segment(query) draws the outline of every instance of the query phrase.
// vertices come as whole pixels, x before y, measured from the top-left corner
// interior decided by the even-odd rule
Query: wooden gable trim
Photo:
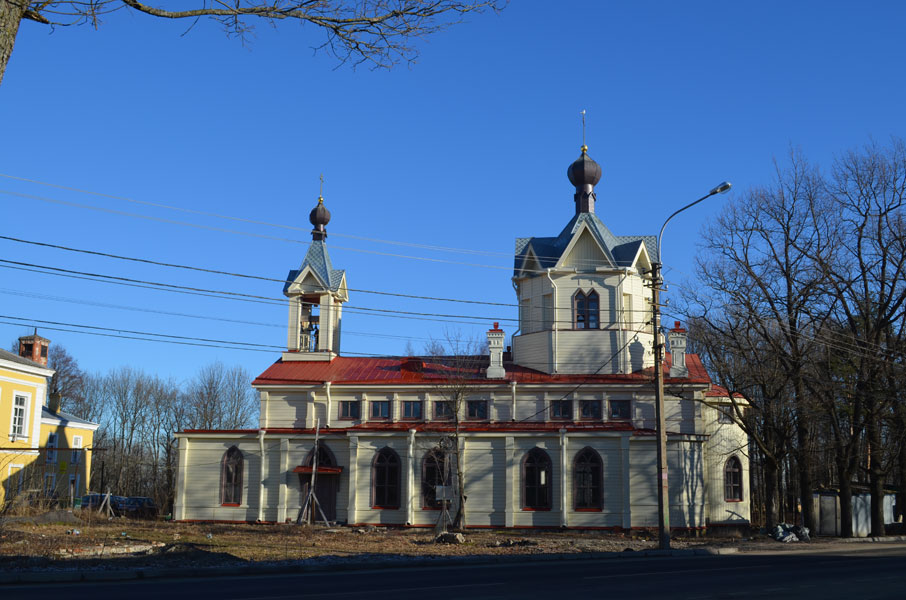
[[[581,237],[586,234],[592,239],[595,245],[601,253],[603,257],[611,268],[615,267],[615,262],[609,251],[599,242],[597,238],[591,230],[587,223],[584,222],[580,224],[579,229],[572,237],[569,243],[558,260],[554,268],[564,268],[565,263],[572,253]]]

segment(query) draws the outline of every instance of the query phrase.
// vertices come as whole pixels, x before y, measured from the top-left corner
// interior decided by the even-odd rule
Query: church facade
[[[190,430],[179,433],[179,465],[174,519],[190,521],[286,522],[299,518],[311,487],[326,520],[357,525],[434,526],[441,516],[439,493],[451,491],[453,513],[462,495],[467,527],[564,527],[624,530],[657,526],[657,485],[650,272],[659,250],[653,236],[615,236],[594,213],[595,190],[602,171],[583,146],[581,156],[569,166],[568,177],[574,188],[575,214],[557,236],[516,239],[513,281],[519,307],[519,329],[512,333],[512,349],[504,349],[505,332],[494,323],[488,332],[488,354],[481,356],[415,357],[349,357],[340,353],[342,308],[348,297],[345,271],[332,268],[326,241],[330,215],[320,198],[310,217],[313,241],[299,269],[290,271],[283,291],[289,302],[287,351],[252,383],[260,395],[260,421],[257,429],[224,431]],[[685,330],[678,324],[666,334],[672,351],[666,358],[665,401],[671,527],[685,529],[749,524],[747,438],[731,417],[725,392],[713,386],[698,356],[685,353]]]

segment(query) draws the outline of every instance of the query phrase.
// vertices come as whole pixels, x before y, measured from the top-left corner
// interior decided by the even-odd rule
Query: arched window
[[[729,502],[738,502],[743,500],[742,469],[741,463],[737,457],[733,456],[728,459],[725,465],[724,472],[725,496],[725,500]]]
[[[441,448],[434,448],[425,454],[422,464],[422,499],[424,508],[440,508],[442,505],[442,501],[437,500],[435,487],[449,485],[449,467],[448,458]]]
[[[585,448],[576,455],[573,472],[574,488],[574,507],[578,510],[601,509],[602,505],[602,495],[603,463],[598,453],[590,448]]]
[[[390,448],[384,448],[376,454],[372,467],[372,508],[386,508],[395,509],[400,507],[400,460],[397,454]]]
[[[586,294],[580,290],[574,297],[574,329],[599,329],[599,295],[594,290]]]
[[[319,442],[318,447],[318,467],[329,467],[336,466],[336,461],[331,451],[323,442]],[[305,465],[310,466],[314,466],[314,449],[311,449],[308,454],[305,461]]]
[[[533,448],[526,456],[523,462],[522,484],[523,510],[551,510],[552,464],[547,453],[539,448]]]
[[[221,501],[222,505],[226,505],[237,506],[241,505],[242,499],[243,461],[243,456],[240,450],[235,446],[231,446],[224,454],[221,463]]]

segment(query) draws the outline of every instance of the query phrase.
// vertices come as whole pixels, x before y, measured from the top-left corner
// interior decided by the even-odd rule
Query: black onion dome
[[[587,155],[587,147],[583,146],[581,156],[577,159],[568,167],[567,174],[570,181],[576,188],[586,185],[594,186],[600,181],[602,174],[601,166]]]
[[[331,216],[330,212],[326,208],[323,203],[323,199],[319,198],[317,206],[310,212],[309,219],[311,224],[317,229],[321,229],[329,223]]]

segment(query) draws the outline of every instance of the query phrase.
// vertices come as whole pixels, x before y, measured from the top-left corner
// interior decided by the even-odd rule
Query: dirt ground
[[[318,558],[329,560],[358,557],[446,556],[640,551],[657,548],[656,533],[625,535],[592,531],[468,530],[463,544],[435,544],[433,530],[420,529],[335,527],[329,529],[323,526],[228,524],[194,524],[122,519],[101,519],[91,514],[83,516],[63,511],[4,521],[0,526],[0,570],[55,568],[133,568],[149,566],[205,566],[290,561]],[[750,544],[778,544],[767,539],[741,541],[724,538],[692,538],[674,537],[672,548]]]

